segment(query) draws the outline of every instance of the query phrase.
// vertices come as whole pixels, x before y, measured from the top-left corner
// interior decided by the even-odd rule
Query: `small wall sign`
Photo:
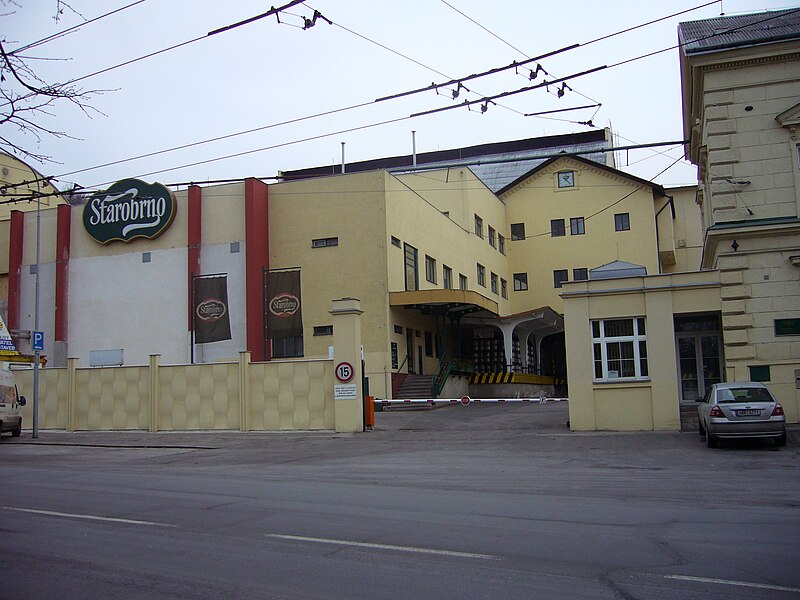
[[[127,179],[115,183],[106,190],[95,193],[88,201],[83,212],[83,220],[86,231],[97,241],[102,244],[107,244],[113,241],[129,242],[137,238],[155,239],[170,226],[175,217],[177,206],[173,193],[164,186],[158,183],[148,184],[138,179]]]

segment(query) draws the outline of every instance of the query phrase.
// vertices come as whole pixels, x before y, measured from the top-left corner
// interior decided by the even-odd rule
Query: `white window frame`
[[[593,379],[595,383],[602,382],[650,381],[648,360],[646,326],[644,317],[638,316],[636,317],[628,317],[591,320],[590,325],[592,367]],[[609,347],[613,345],[631,343],[633,350],[634,376],[619,376],[619,369],[609,369]],[[619,321],[632,321],[632,335],[606,335],[606,323]],[[597,377],[597,347],[599,349],[601,368],[601,376]],[[612,361],[624,360],[611,358]],[[642,346],[645,350],[642,357]]]

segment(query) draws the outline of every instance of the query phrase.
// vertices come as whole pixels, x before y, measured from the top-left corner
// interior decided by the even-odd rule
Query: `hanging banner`
[[[193,291],[194,305],[193,309],[194,319],[194,342],[199,343],[205,343],[232,339],[228,309],[227,286],[227,276],[199,277],[194,277],[194,287]]]
[[[275,339],[302,337],[303,333],[300,282],[300,270],[292,271],[271,271],[267,272],[266,293],[266,313],[268,338]]]

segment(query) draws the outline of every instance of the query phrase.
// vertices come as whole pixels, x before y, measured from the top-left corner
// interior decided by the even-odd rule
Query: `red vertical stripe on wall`
[[[246,319],[247,349],[250,353],[253,361],[270,360],[270,350],[264,344],[265,330],[263,304],[263,269],[269,269],[268,186],[260,180],[249,178],[245,182],[245,226],[246,268]]]
[[[19,329],[21,286],[21,270],[23,255],[24,223],[24,213],[16,210],[11,210],[9,245],[8,303],[8,320],[7,324],[8,329]]]
[[[55,341],[67,342],[68,338],[68,276],[71,240],[71,205],[63,204],[57,207],[56,271],[55,294]]]
[[[187,288],[188,292],[187,302],[188,308],[188,330],[193,330],[193,318],[192,277],[200,275],[200,269],[202,226],[202,190],[199,186],[193,185],[188,188],[188,230],[187,234],[188,246],[188,284]]]

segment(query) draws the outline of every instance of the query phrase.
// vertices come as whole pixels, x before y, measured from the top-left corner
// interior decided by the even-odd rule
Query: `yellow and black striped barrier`
[[[556,385],[563,384],[565,380],[549,376],[509,372],[497,372],[493,373],[476,373],[470,376],[469,385],[494,384],[509,384],[513,383],[524,384]]]

